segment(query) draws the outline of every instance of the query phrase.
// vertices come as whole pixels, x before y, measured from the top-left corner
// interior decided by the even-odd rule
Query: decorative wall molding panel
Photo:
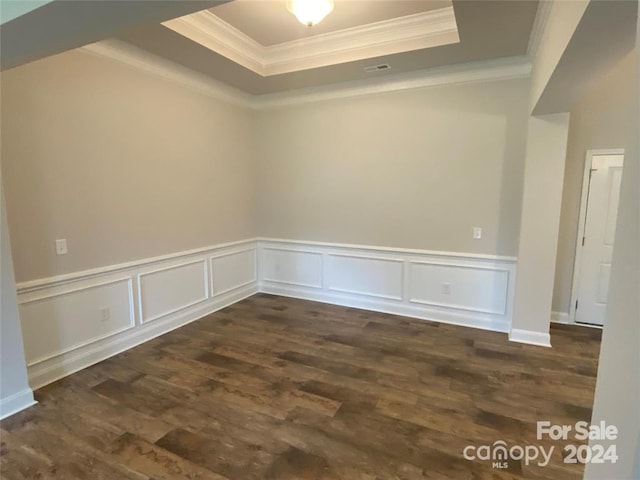
[[[207,269],[207,260],[202,258],[169,266],[165,266],[149,271],[137,274],[139,301],[139,319],[143,324],[166,316],[205,301],[209,298],[209,273]],[[181,288],[176,288],[177,284]]]
[[[93,278],[80,283],[68,284],[37,292],[32,292],[18,297],[26,358],[28,366],[39,364],[58,356],[125,331],[135,328],[134,298],[132,278],[119,275],[114,278]]]
[[[211,296],[215,296],[222,295],[244,286],[255,285],[257,281],[257,259],[256,248],[253,246],[247,249],[217,254],[210,258],[211,265],[210,269],[212,277],[211,285],[212,287]]]
[[[248,240],[93,270],[18,285],[18,298],[30,383],[33,388],[37,388],[236,302],[257,292],[256,240]]]
[[[386,300],[402,300],[404,288],[404,263],[402,259],[343,253],[327,252],[326,285],[327,290],[342,293],[368,296]]]
[[[512,257],[271,239],[250,239],[241,241],[19,284],[18,297],[30,382],[32,388],[37,388],[230,305],[259,291],[448,323],[503,332],[510,331],[517,258]],[[510,339],[543,345],[548,339],[536,337],[532,332],[511,332]]]
[[[461,263],[425,261],[410,261],[410,290],[409,300],[414,303],[503,316],[507,315],[507,298],[510,272],[508,268],[499,266],[470,265]],[[456,284],[458,293],[452,297],[451,293],[446,293],[445,289],[450,289],[452,284]],[[447,278],[448,282],[440,284],[439,279]],[[500,296],[495,294],[501,292]]]
[[[161,23],[166,27],[264,77],[387,55],[456,43],[460,42],[453,6],[378,22],[269,46],[264,46],[207,10],[201,11]]]
[[[261,292],[289,296],[467,326],[505,332],[510,328],[517,259],[511,257],[435,252],[350,245],[268,239],[259,239],[259,287]]]
[[[287,285],[312,288],[322,288],[323,255],[321,251],[311,250],[307,250],[303,248],[283,248],[276,246],[271,247],[265,246],[259,250],[260,262],[260,279],[266,282]]]

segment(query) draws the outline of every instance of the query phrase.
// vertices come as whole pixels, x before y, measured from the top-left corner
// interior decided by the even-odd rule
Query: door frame
[[[625,155],[625,150],[620,148],[615,149],[599,149],[587,150],[585,157],[579,216],[575,247],[574,264],[572,279],[571,297],[569,313],[569,323],[576,324],[576,304],[578,297],[579,277],[581,268],[582,256],[582,240],[585,231],[587,210],[587,201],[589,192],[590,176],[590,171],[592,167],[593,157],[600,155]],[[596,325],[591,325],[583,324],[586,326],[591,326],[597,328],[603,328]]]

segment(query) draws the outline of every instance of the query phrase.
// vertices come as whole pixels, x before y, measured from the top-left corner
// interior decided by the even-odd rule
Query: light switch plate
[[[477,240],[482,238],[482,228],[480,227],[474,227],[473,230],[473,238]]]
[[[56,250],[56,254],[59,255],[64,255],[68,253],[67,243],[67,239],[57,239],[55,242]]]

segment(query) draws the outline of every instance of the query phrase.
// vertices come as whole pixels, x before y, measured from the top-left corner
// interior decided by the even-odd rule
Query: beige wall
[[[0,350],[2,357],[0,364],[0,419],[30,405],[33,401],[33,396],[29,387],[24,353],[22,332],[19,318],[12,259],[6,218],[4,194],[0,177],[0,320]]]
[[[591,0],[574,0],[572,1],[552,1],[547,19],[544,28],[544,33],[540,41],[533,64],[531,79],[530,110],[535,111],[536,107],[544,94],[549,82]]]
[[[520,79],[484,83],[437,87],[332,101],[266,111],[257,114],[258,214],[259,234],[270,237],[476,253],[516,255],[517,249],[527,118],[528,80]],[[472,240],[473,226],[483,226],[483,240]]]
[[[610,282],[609,299],[601,347],[593,411],[592,423],[597,425],[601,421],[618,426],[619,434],[616,440],[610,441],[592,440],[591,445],[600,444],[606,449],[612,444],[617,445],[618,462],[600,464],[590,463],[586,465],[584,478],[588,480],[611,479],[640,479],[640,381],[640,276],[640,167],[640,95],[638,89],[640,78],[638,63],[640,59],[640,36],[636,36],[635,69],[629,72],[631,82],[636,86],[626,99],[633,113],[628,118],[628,131],[634,133],[627,146],[621,184],[620,199]],[[640,16],[637,21],[640,33]]]
[[[569,311],[578,223],[585,158],[587,150],[597,149],[620,148],[629,149],[636,137],[633,120],[635,114],[633,103],[628,99],[632,98],[637,87],[634,71],[636,67],[636,54],[632,52],[604,78],[591,88],[571,112],[562,205],[560,231],[558,242],[558,256],[556,266],[553,306],[553,311],[564,312]]]
[[[3,131],[2,155],[17,281],[26,281],[180,251],[258,235],[271,237],[517,256],[527,122],[528,80],[520,79],[436,87],[329,101],[251,112],[106,59],[74,51],[5,72],[1,78],[6,100],[2,103]],[[55,256],[54,239],[67,238],[69,255]],[[483,227],[483,239],[472,240],[472,227]]]
[[[249,112],[115,62],[77,51],[72,51],[2,73],[2,165],[5,182],[7,206],[17,281],[24,281],[191,249],[254,236],[252,153],[252,118]],[[67,238],[69,255],[55,256],[55,238]]]
[[[513,340],[546,345],[550,343],[549,333],[552,305],[554,267],[556,262],[558,233],[559,229],[564,165],[567,149],[569,113],[560,113],[529,118],[522,206],[522,216],[520,228],[518,268],[515,289],[513,318],[509,338]]]

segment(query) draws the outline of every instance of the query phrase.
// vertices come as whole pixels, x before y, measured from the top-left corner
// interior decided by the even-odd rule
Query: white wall
[[[269,237],[444,251],[516,256],[521,203],[528,90],[527,78],[434,87],[271,109],[256,113],[256,148],[258,184],[257,204],[258,230],[261,236]],[[475,241],[471,235],[474,226],[483,227],[483,238]]]

